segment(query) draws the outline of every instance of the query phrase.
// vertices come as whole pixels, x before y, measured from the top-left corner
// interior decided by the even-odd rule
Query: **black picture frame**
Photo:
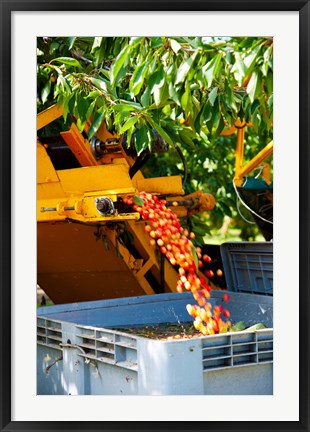
[[[309,1],[301,0],[240,0],[236,1],[222,0],[195,0],[190,2],[182,0],[154,1],[139,0],[127,1],[109,0],[87,1],[1,1],[1,121],[0,125],[1,137],[0,153],[1,173],[1,194],[0,207],[1,223],[0,228],[1,250],[0,273],[1,277],[0,302],[1,339],[0,344],[0,422],[1,431],[52,431],[83,430],[87,431],[134,430],[178,430],[239,431],[243,430],[252,431],[310,431],[309,412],[310,403],[309,396],[309,309],[309,230],[309,158],[309,75],[309,56],[310,8]],[[299,179],[300,183],[299,196],[300,208],[299,235],[299,317],[300,345],[299,360],[299,408],[300,420],[295,422],[269,422],[265,421],[243,422],[167,422],[163,421],[153,422],[96,422],[60,422],[35,422],[11,421],[11,287],[11,146],[11,70],[11,13],[17,11],[113,11],[172,11],[176,10],[181,11],[299,11],[299,75],[300,89],[299,144],[300,150],[299,169]]]

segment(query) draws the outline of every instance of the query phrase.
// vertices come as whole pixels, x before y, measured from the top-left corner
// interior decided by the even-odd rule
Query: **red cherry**
[[[223,300],[226,301],[230,301],[230,296],[228,294],[224,294],[223,296]]]
[[[224,317],[229,318],[230,316],[230,312],[229,311],[225,309],[223,312]]]
[[[139,206],[133,202],[133,197],[128,197],[124,198],[124,202],[131,206],[140,214],[142,219],[149,221],[151,223],[144,226],[144,230],[150,235],[150,243],[153,247],[157,244],[160,248],[160,252],[165,255],[172,265],[178,265],[179,280],[176,285],[176,292],[183,292],[184,289],[191,290],[192,294],[198,305],[193,306],[188,310],[195,319],[197,329],[204,335],[219,333],[221,329],[226,328],[232,324],[228,321],[224,323],[220,316],[223,310],[219,305],[214,307],[206,300],[210,298],[211,289],[204,277],[198,275],[195,260],[192,252],[193,244],[191,240],[195,238],[195,234],[182,227],[179,218],[171,209],[166,207],[166,201],[150,194],[145,192],[140,192],[139,196],[143,201],[143,207]],[[203,261],[208,263],[213,262],[207,253],[202,256],[200,247],[196,247],[199,268],[203,268]],[[213,270],[205,270],[206,277],[214,277]],[[225,310],[222,314],[226,317],[230,316],[229,311]],[[228,294],[224,294],[223,298],[224,302],[229,300]],[[221,269],[218,269],[216,273],[221,276]]]
[[[212,260],[210,256],[206,254],[205,253],[202,257],[203,261],[208,262],[208,263],[212,262]]]
[[[222,313],[223,309],[222,306],[218,305],[214,306],[214,310],[213,308],[215,314],[219,314]]]

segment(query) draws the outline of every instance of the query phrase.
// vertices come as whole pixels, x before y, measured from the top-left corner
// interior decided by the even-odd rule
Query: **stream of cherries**
[[[171,264],[178,267],[178,272],[179,276],[176,288],[178,292],[191,291],[197,304],[193,305],[188,304],[186,308],[190,316],[194,318],[194,325],[196,329],[204,335],[209,335],[226,332],[231,326],[231,322],[229,321],[230,313],[220,305],[212,306],[209,300],[211,297],[211,288],[205,277],[199,274],[199,269],[203,267],[203,261],[209,263],[213,260],[207,254],[201,255],[201,248],[194,246],[192,241],[195,237],[195,234],[182,227],[179,219],[175,213],[167,206],[165,200],[146,192],[141,192],[136,196],[124,198],[124,202],[129,205],[140,214],[141,218],[146,221],[145,230],[150,235],[150,244],[153,246],[158,246],[161,253],[164,254]],[[224,293],[223,298],[224,302],[229,301],[229,295]],[[173,204],[178,205],[177,201]]]

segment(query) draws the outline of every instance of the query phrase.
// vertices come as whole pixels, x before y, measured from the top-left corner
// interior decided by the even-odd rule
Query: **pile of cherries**
[[[140,214],[141,218],[146,221],[145,230],[150,235],[150,244],[153,246],[158,246],[161,253],[164,254],[173,266],[178,266],[179,277],[176,288],[178,292],[191,291],[197,304],[193,305],[188,304],[186,307],[188,312],[194,319],[194,327],[204,335],[208,335],[220,333],[227,331],[232,323],[227,319],[231,316],[228,310],[219,305],[213,307],[209,301],[211,294],[211,288],[206,280],[203,276],[199,276],[198,271],[203,265],[203,261],[208,262],[212,261],[208,255],[202,255],[200,247],[195,247],[192,241],[195,237],[195,234],[182,227],[179,218],[171,209],[166,206],[166,201],[149,193],[144,192],[140,192],[138,196],[124,198],[124,202],[129,205]],[[229,301],[229,295],[224,294],[223,301]],[[211,277],[207,269],[206,276]],[[179,205],[175,201],[172,205]]]

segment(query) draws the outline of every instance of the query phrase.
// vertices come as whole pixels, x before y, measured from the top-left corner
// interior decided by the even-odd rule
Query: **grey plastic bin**
[[[187,303],[194,303],[191,293],[172,293],[156,295],[71,304],[39,308],[37,320],[37,393],[41,395],[61,394],[66,395],[144,395],[261,394],[273,394],[273,368],[272,298],[245,294],[232,293],[229,307],[234,322],[242,320],[249,326],[261,321],[270,328],[256,331],[246,331],[178,340],[154,340],[114,330],[110,327],[139,326],[153,323],[187,321],[191,320],[185,308]],[[223,300],[223,292],[213,291],[212,304],[221,304]]]
[[[250,293],[269,296],[273,295],[273,242],[228,242],[222,244],[220,248],[227,286],[230,291],[239,292]]]

